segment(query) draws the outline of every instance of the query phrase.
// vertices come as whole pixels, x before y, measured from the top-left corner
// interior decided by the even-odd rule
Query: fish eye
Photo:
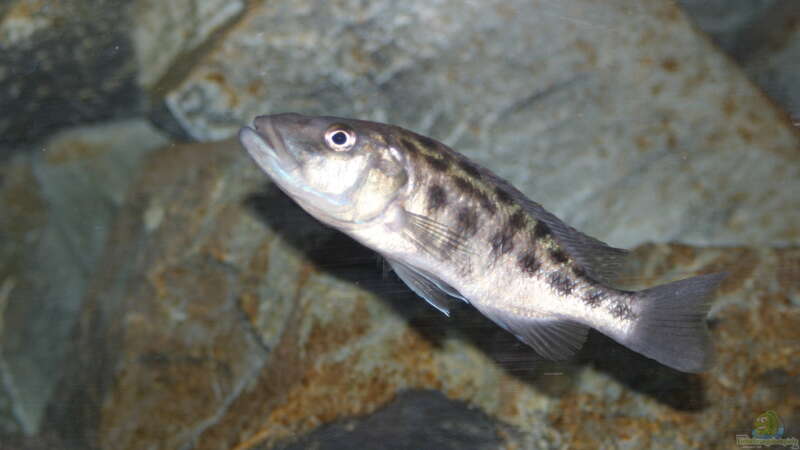
[[[328,130],[325,135],[325,139],[328,146],[335,151],[346,151],[353,147],[356,141],[356,135],[352,130],[339,126],[335,126]]]

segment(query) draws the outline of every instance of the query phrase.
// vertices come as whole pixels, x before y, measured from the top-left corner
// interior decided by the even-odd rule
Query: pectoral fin
[[[389,264],[401,280],[413,291],[445,315],[449,317],[449,305],[452,297],[465,301],[464,297],[449,285],[438,279],[422,272],[410,266],[394,260],[388,259]]]
[[[405,216],[406,226],[405,233],[408,238],[418,246],[421,250],[439,257],[445,257],[455,252],[472,253],[468,238],[452,228],[429,217],[406,211]]]

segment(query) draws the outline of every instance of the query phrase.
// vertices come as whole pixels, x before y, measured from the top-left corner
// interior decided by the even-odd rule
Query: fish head
[[[287,113],[261,116],[254,119],[253,126],[242,128],[239,134],[240,142],[262,170],[266,172],[278,186],[302,207],[321,221],[338,227],[351,227],[368,224],[380,217],[402,193],[409,180],[404,155],[388,143],[392,126],[358,120]]]
[[[753,424],[754,428],[753,433],[754,435],[772,437],[777,436],[782,425],[782,422],[775,411],[770,410],[761,414],[755,419]]]

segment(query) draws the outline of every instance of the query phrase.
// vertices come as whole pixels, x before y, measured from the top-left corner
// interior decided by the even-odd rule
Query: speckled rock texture
[[[418,0],[400,3],[384,0],[364,4],[358,1],[326,2],[268,2],[256,4],[218,46],[197,64],[181,84],[165,96],[171,112],[199,140],[229,137],[253,115],[288,111],[349,116],[391,122],[437,138],[496,170],[570,223],[617,245],[629,246],[648,241],[676,241],[703,245],[743,243],[782,244],[799,241],[800,175],[796,164],[800,139],[789,118],[756,89],[736,66],[693,28],[675,4],[659,0],[599,2],[581,0],[560,2],[523,0],[475,2]],[[770,190],[767,180],[784,179],[782,190]],[[788,220],[772,221],[774,214],[781,214]],[[742,178],[750,180],[746,185],[730,181]]]
[[[168,141],[143,120],[130,120],[60,132],[43,143],[40,152],[18,155],[8,164],[0,167],[0,300],[0,398],[7,397],[9,401],[0,401],[0,430],[33,433],[40,430],[46,406],[59,379],[69,351],[69,339],[90,279],[107,243],[106,238],[114,216],[122,205],[129,183],[134,178],[143,156]]]
[[[28,143],[41,140],[60,128],[133,114],[142,109],[142,97],[136,82],[137,69],[134,59],[127,2],[118,0],[11,0],[3,2],[0,12],[0,124],[0,157],[15,150],[24,150]]]
[[[503,443],[498,434],[505,432],[491,418],[478,410],[448,399],[437,391],[405,391],[387,406],[364,418],[348,420],[324,426],[295,441],[276,445],[276,449],[297,450],[312,448],[320,450],[348,450],[355,446],[359,448],[381,448],[389,450],[411,450],[423,447],[428,448],[460,450],[495,449]]]
[[[134,3],[133,17],[134,21],[133,35],[139,69],[138,78],[139,85],[152,92],[163,88],[173,80],[180,80],[192,66],[193,58],[199,56],[198,51],[211,40],[212,35],[221,31],[225,26],[234,22],[245,6],[245,0],[183,0],[166,2],[153,0],[139,0]]]
[[[798,121],[798,9],[794,1],[680,0],[692,19],[667,0],[311,1],[14,0],[0,3],[0,162],[0,175],[0,449],[170,449],[365,448],[365,438],[419,449],[432,442],[482,448],[733,448],[736,434],[750,434],[754,417],[771,408],[781,416],[789,436],[800,436],[800,219],[800,136],[791,121]],[[311,219],[270,183],[229,136],[256,114],[291,111],[360,117],[396,123],[442,140],[511,181],[569,223],[617,246],[636,247],[628,283],[632,289],[717,270],[731,272],[715,298],[710,318],[718,362],[707,374],[688,375],[669,370],[594,333],[575,360],[558,364],[540,360],[528,348],[464,304],[447,319],[382,270],[373,253]],[[227,139],[216,143],[170,146],[158,127],[176,138]],[[138,117],[60,132],[61,128],[123,115]]]
[[[382,276],[372,253],[308,216],[264,178],[233,141],[216,144],[171,147],[153,154],[109,239],[113,242],[90,289],[79,327],[78,365],[57,403],[68,406],[59,422],[66,432],[90,433],[73,437],[103,448],[270,448],[328,423],[371,413],[389,404],[399,393],[411,389],[431,389],[483,411],[506,432],[492,432],[493,439],[520,448],[590,447],[595,443],[653,449],[676,443],[690,447],[729,448],[736,433],[748,433],[752,419],[766,409],[776,409],[791,430],[800,425],[800,393],[795,382],[800,364],[800,335],[795,325],[800,319],[800,250],[747,247],[702,248],[666,244],[641,246],[632,255],[637,275],[625,281],[633,289],[696,274],[726,270],[732,273],[719,290],[710,317],[718,358],[713,370],[697,376],[675,372],[593,333],[576,360],[559,364],[545,361],[465,304],[448,319],[406,290],[393,276]]]
[[[792,1],[770,0],[755,2],[747,0],[678,0],[700,28],[711,36],[715,42],[741,65],[749,77],[755,82],[774,100],[792,115],[796,125],[800,126],[800,90],[797,85],[798,74],[800,74],[800,3]]]

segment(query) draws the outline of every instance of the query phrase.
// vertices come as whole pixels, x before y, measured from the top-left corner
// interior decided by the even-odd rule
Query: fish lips
[[[243,127],[239,133],[240,142],[259,166],[270,176],[277,186],[305,208],[314,209],[316,204],[324,204],[329,211],[338,211],[349,206],[345,196],[332,195],[320,192],[312,188],[303,179],[301,165],[289,149],[274,123],[273,116],[258,116],[253,123],[253,127]]]
[[[244,126],[239,132],[239,141],[259,166],[277,181],[292,182],[297,177],[292,174],[299,168],[299,163],[292,154],[288,151],[284,142],[269,116],[259,116],[254,121],[252,127]]]

